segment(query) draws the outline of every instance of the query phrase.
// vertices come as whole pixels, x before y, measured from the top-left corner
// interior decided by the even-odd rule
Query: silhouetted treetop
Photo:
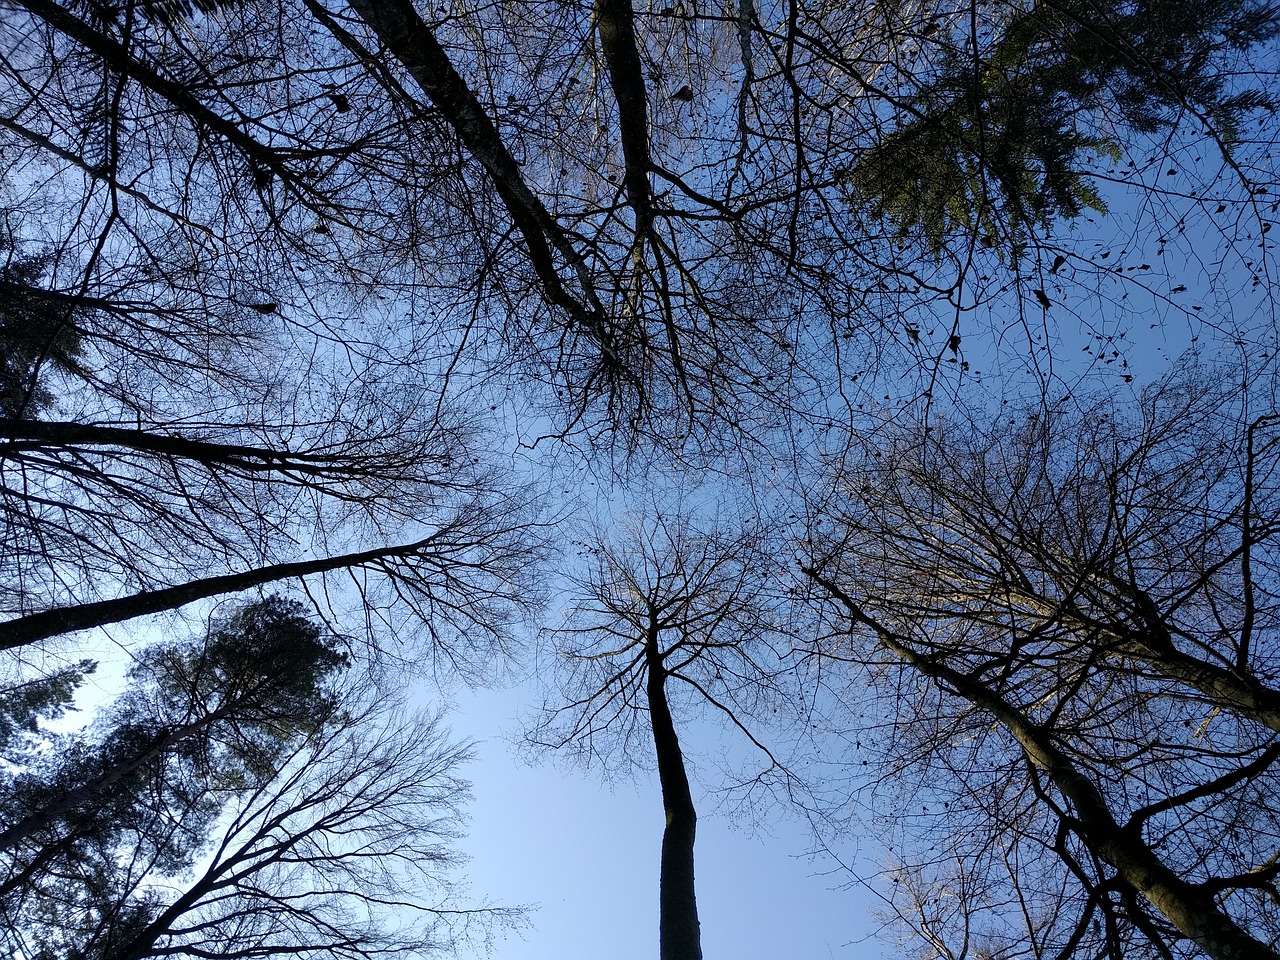
[[[1203,127],[1229,152],[1244,116],[1260,108],[1275,109],[1264,90],[1225,72],[1227,53],[1238,57],[1275,37],[1280,21],[1275,6],[1226,0],[1203,3],[1174,0],[1107,1],[1066,0],[991,7],[981,13],[939,12],[926,29],[924,45],[937,47],[937,66],[891,105],[898,124],[850,170],[849,181],[857,193],[894,222],[902,235],[920,230],[935,249],[957,231],[979,231],[985,243],[1008,247],[1025,239],[1027,230],[1105,207],[1084,160],[1090,152],[1117,160],[1128,132],[1151,133],[1190,121]]]

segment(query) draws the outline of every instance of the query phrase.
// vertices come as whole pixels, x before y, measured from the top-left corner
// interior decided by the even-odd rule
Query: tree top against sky
[[[317,668],[278,693],[282,706],[324,697],[318,679],[341,656],[446,680],[507,670],[543,597],[579,591],[578,617],[549,632],[578,671],[546,740],[592,750],[667,743],[663,793],[677,798],[692,906],[693,797],[680,751],[695,705],[741,732],[778,793],[806,793],[759,731],[780,704],[803,740],[867,676],[894,729],[923,757],[949,729],[971,730],[1027,812],[1029,856],[1063,895],[1036,886],[1032,900],[1073,919],[1034,928],[1011,949],[1078,943],[1097,916],[1107,945],[1202,937],[1186,917],[1217,883],[1233,903],[1208,911],[1220,934],[1249,938],[1264,842],[1228,845],[1236,873],[1200,854],[1193,819],[1246,810],[1205,784],[1235,777],[1268,792],[1273,745],[1241,734],[1238,759],[1214,745],[1175,760],[1137,752],[1186,789],[1148,817],[1171,834],[1115,837],[1131,799],[1104,759],[1133,717],[1118,691],[1147,691],[1161,724],[1270,695],[1257,664],[1267,657],[1271,375],[1278,345],[1275,285],[1277,9],[1244,0],[1013,0],[949,2],[442,0],[2,0],[0,7],[0,563],[0,651],[15,663],[51,650],[59,669],[3,692],[18,745],[91,669],[72,634],[105,627],[145,666],[172,659],[171,688],[204,695],[275,670],[258,644],[232,641],[291,618],[240,619],[210,629],[207,660],[197,664],[120,626],[168,612],[293,583],[328,628],[284,630]],[[1079,402],[1096,392],[1143,410],[1142,380],[1160,380],[1151,349],[1201,348],[1231,386],[1195,395],[1215,439],[1195,448]],[[1229,541],[1185,601],[1157,590],[1180,537],[1195,549],[1170,579]],[[987,550],[1000,559],[1025,549],[1019,603],[992,613]],[[246,825],[201,883],[291,836]],[[959,874],[1031,893],[1032,879],[963,849]],[[1161,907],[1140,884],[1143,865],[1201,877]],[[353,729],[324,748],[384,764],[391,742]],[[302,785],[305,749],[293,768],[266,748],[257,769]],[[809,589],[835,609],[821,638],[798,598]],[[692,531],[703,499],[746,521]],[[1151,556],[1101,523],[1159,530]],[[1088,729],[1076,702],[1088,692],[1116,730]],[[616,515],[645,498],[658,506],[629,534]],[[1192,454],[1220,467],[1210,494],[1192,496],[1209,474],[1178,463]],[[1213,618],[1245,653],[1202,640]],[[265,914],[230,912],[216,923],[270,924]],[[949,739],[928,760],[964,769]],[[982,657],[1013,635],[999,675]],[[1115,570],[1097,573],[1093,538],[1106,545]],[[1120,457],[1130,440],[1169,463]],[[1104,449],[1125,467],[1089,474]],[[1172,649],[1147,643],[1163,622]]]

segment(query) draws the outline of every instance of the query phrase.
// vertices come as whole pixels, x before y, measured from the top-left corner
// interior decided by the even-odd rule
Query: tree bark
[[[367,474],[369,470],[361,468],[361,460],[353,454],[324,454],[217,442],[175,433],[158,433],[146,430],[102,425],[30,420],[13,420],[5,427],[9,437],[7,449],[21,453],[26,450],[69,449],[96,447],[125,450],[177,460],[185,460],[211,467],[223,467],[247,474],[276,474],[309,478],[342,478]]]
[[[842,604],[853,621],[873,630],[884,648],[948,690],[991,714],[1017,741],[1028,761],[1046,774],[1074,809],[1076,830],[1087,845],[1186,936],[1215,960],[1280,960],[1280,954],[1250,934],[1219,909],[1213,892],[1203,885],[1188,882],[1167,866],[1143,839],[1140,824],[1119,825],[1098,788],[1055,743],[1048,731],[1032,723],[1024,713],[983,683],[915,650],[901,637],[867,614],[857,601],[811,567],[802,570]]]
[[[652,221],[651,194],[649,175],[653,165],[650,157],[646,92],[642,65],[635,35],[634,16],[630,0],[597,0],[594,10],[594,19],[600,38],[610,82],[618,107],[620,141],[623,151],[627,197],[635,215],[635,232],[638,242],[648,234]]]
[[[1112,640],[1121,652],[1140,661],[1161,675],[1203,693],[1212,703],[1222,705],[1280,733],[1280,691],[1266,685],[1240,668],[1229,669],[1185,653],[1177,648],[1158,610],[1150,599],[1144,596],[1132,598],[1148,624],[1146,629],[1139,631],[1115,622],[1101,622],[1072,609],[1064,612],[1055,605],[1042,601],[1037,604],[1046,617],[1060,618],[1086,635],[1095,631]],[[1032,603],[1039,598],[1029,597]]]
[[[646,690],[666,821],[662,843],[660,885],[660,960],[701,960],[700,931],[695,895],[694,850],[697,817],[681,749],[665,692],[666,671],[658,644],[658,630],[653,628],[646,639],[645,653],[647,664]]]
[[[277,581],[374,563],[381,560],[405,559],[427,547],[432,542],[428,539],[406,545],[380,548],[308,561],[280,563],[234,573],[201,579],[177,586],[142,592],[114,599],[50,609],[0,623],[0,650],[8,650],[67,633],[117,623],[142,616],[174,609],[195,601],[222,594],[237,592]]]
[[[1122,650],[1168,678],[1185,684],[1203,693],[1213,703],[1220,704],[1280,733],[1280,693],[1250,676],[1211,664],[1177,650],[1172,644],[1157,645],[1143,638],[1122,638]]]

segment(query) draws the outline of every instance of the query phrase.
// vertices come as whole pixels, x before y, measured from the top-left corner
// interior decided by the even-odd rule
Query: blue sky
[[[501,937],[493,944],[492,960],[600,960],[653,960],[658,946],[658,873],[663,814],[656,776],[605,785],[598,772],[572,767],[549,756],[532,766],[516,756],[510,739],[516,735],[520,690],[465,695],[446,719],[456,734],[479,740],[476,759],[464,772],[474,785],[468,836],[460,845],[472,859],[465,870],[473,898],[504,904],[536,904],[524,934]],[[860,889],[839,889],[849,878],[832,872],[832,863],[803,856],[812,844],[808,827],[793,818],[774,816],[762,823],[736,822],[712,811],[714,798],[703,797],[700,806],[696,867],[704,956],[742,959],[853,960],[890,954],[890,941],[878,939],[868,896]]]
[[[1108,189],[1111,211],[1061,227],[1060,247],[1050,248],[1037,272],[1024,263],[1026,291],[1042,283],[1052,298],[1047,316],[1037,304],[1024,305],[1032,333],[1044,331],[1037,343],[1023,341],[1009,298],[998,298],[973,331],[966,329],[966,352],[988,374],[978,391],[965,392],[965,400],[994,405],[1003,396],[1014,402],[1037,394],[1047,376],[1057,389],[1113,392],[1122,403],[1136,402],[1143,385],[1164,375],[1188,348],[1204,348],[1206,359],[1238,363],[1234,336],[1246,335],[1255,345],[1273,338],[1268,290],[1250,287],[1248,275],[1214,236],[1214,217],[1194,200],[1183,201],[1187,230],[1166,243],[1153,229],[1162,219],[1137,208],[1123,183]],[[463,694],[447,719],[457,734],[478,741],[476,759],[464,773],[475,784],[468,836],[461,846],[472,859],[466,871],[472,897],[500,904],[530,904],[529,926],[522,935],[509,935],[494,942],[493,960],[652,960],[658,954],[658,868],[663,816],[656,776],[606,781],[599,770],[585,770],[544,755],[535,766],[516,756],[520,716],[534,696],[528,687]],[[845,960],[911,955],[900,930],[884,927],[875,914],[876,899],[833,862],[805,855],[813,843],[807,825],[777,811],[759,822],[739,822],[716,811],[716,801],[705,794],[698,798],[700,838],[695,852],[703,951],[707,958]],[[877,837],[845,837],[841,856],[856,860],[860,874],[870,878],[883,864],[877,861]],[[1053,249],[1064,249],[1073,257],[1059,273],[1047,274]]]
[[[657,955],[658,869],[663,816],[656,778],[651,775],[605,782],[599,772],[567,766],[548,756],[534,767],[517,758],[508,739],[519,736],[518,717],[528,689],[462,694],[447,720],[457,735],[477,741],[476,758],[464,773],[474,784],[468,835],[459,845],[471,858],[464,873],[472,901],[531,906],[528,929],[496,940],[493,960],[633,960]],[[1068,384],[1079,378],[1126,392],[1121,363],[1130,363],[1135,376],[1154,377],[1196,337],[1220,347],[1235,331],[1256,322],[1272,338],[1274,314],[1266,311],[1267,289],[1246,297],[1249,281],[1240,263],[1224,253],[1210,206],[1176,197],[1160,201],[1191,210],[1191,234],[1172,240],[1168,257],[1152,223],[1181,221],[1159,210],[1128,211],[1123,202],[1113,203],[1111,216],[1061,227],[1060,244],[1074,256],[1060,268],[1027,264],[1027,290],[1046,289],[1051,303],[1043,342],[1023,343],[1007,297],[995,297],[997,316],[982,314],[963,329],[966,357],[989,375],[991,393],[1039,390],[1040,382],[1022,373],[1029,357],[1048,366]],[[875,900],[826,861],[804,856],[812,843],[806,824],[778,814],[760,822],[741,822],[716,811],[714,798],[702,796],[697,862],[704,954],[710,959],[860,960],[893,954],[896,942],[874,919]],[[1193,142],[1179,148],[1177,165],[1163,157],[1149,166],[1153,183],[1178,185],[1172,170],[1217,161]],[[849,837],[847,853],[869,874],[877,867],[874,840]],[[1104,357],[1101,338],[1124,332],[1123,361]],[[940,356],[951,318],[942,318],[934,349]],[[1037,334],[1044,312],[1032,303],[1029,330]],[[1236,241],[1240,250],[1252,250],[1258,241],[1252,235]],[[1235,207],[1223,213],[1223,223],[1242,221]]]
[[[658,885],[663,813],[656,775],[605,780],[601,771],[574,766],[546,752],[535,763],[516,751],[523,715],[534,697],[532,683],[512,688],[458,692],[443,719],[455,738],[474,742],[474,759],[460,773],[473,784],[473,800],[465,807],[466,835],[455,845],[469,860],[456,876],[464,885],[457,905],[528,906],[527,923],[519,932],[498,933],[488,953],[476,951],[471,956],[503,960],[654,960],[658,946]],[[746,960],[859,960],[892,954],[892,933],[880,936],[872,899],[829,860],[805,855],[813,845],[808,825],[778,809],[756,822],[718,812],[716,797],[700,794],[696,871],[704,956]],[[121,691],[125,660],[99,642],[100,670],[86,681],[78,699],[81,709],[49,727],[67,732],[92,718],[94,708]],[[850,856],[875,844],[850,836],[840,855]],[[437,691],[424,684],[415,705],[431,711]],[[700,750],[696,730],[684,737],[693,763]]]

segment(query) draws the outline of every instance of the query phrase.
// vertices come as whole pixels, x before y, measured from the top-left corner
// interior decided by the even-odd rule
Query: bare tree
[[[259,148],[189,89],[195,74],[170,75],[182,55],[216,73],[258,41],[251,35],[222,39],[171,8],[95,12],[49,4],[5,9],[6,144],[0,249],[0,337],[6,345],[0,449],[0,606],[6,648],[285,579],[300,579],[321,606],[340,610],[356,592],[368,623],[407,640],[415,631],[449,647],[445,658],[463,666],[493,661],[511,614],[533,595],[531,574],[542,549],[533,496],[522,482],[491,467],[483,421],[449,393],[452,350],[411,318],[373,309],[383,294],[368,274],[321,280],[338,262],[317,249],[338,227],[319,219],[317,194],[297,180],[308,222],[301,227],[287,210],[262,207],[281,168],[278,141]],[[158,61],[144,36],[151,28],[174,44]],[[338,124],[342,111],[322,86],[315,89]],[[341,183],[363,192],[369,178],[342,172]],[[330,200],[359,207],[331,181]],[[303,34],[286,32],[278,41],[301,50]],[[405,225],[402,208],[382,212]],[[304,155],[322,165],[324,149]],[[430,177],[420,152],[417,172]]]
[[[117,307],[162,301],[252,326],[263,309],[304,330],[335,319],[333,306],[374,290],[414,316],[392,341],[473,374],[515,367],[558,393],[532,392],[538,403],[559,405],[561,430],[674,444],[696,432],[710,451],[729,441],[749,446],[781,418],[821,419],[884,362],[920,361],[936,375],[963,371],[954,342],[980,332],[936,315],[1000,305],[1023,321],[1032,292],[1068,280],[1043,254],[1102,285],[1115,275],[1048,227],[1104,203],[1109,182],[1154,172],[1190,123],[1222,160],[1201,182],[1147,192],[1207,223],[1209,197],[1256,221],[1270,128],[1256,141],[1237,134],[1264,100],[1243,56],[1271,35],[1268,11],[1237,2],[1179,3],[1176,15],[1145,17],[1143,5],[1101,2],[1030,9],[1025,5],[737,3],[729,14],[694,1],[674,6],[605,1],[582,10],[554,3],[488,6],[297,2],[179,5],[142,1],[120,11],[24,0],[7,7],[15,44],[5,61],[6,135],[15,162],[42,162],[54,175],[14,190],[15,207],[30,211],[55,196],[71,204],[75,243],[56,230],[58,287],[78,287],[76,273],[111,279]],[[1147,150],[1150,131],[1167,135],[1165,149]],[[159,299],[147,277],[171,288]],[[1125,152],[1142,163],[1121,172]]]
[[[738,731],[764,759],[764,766],[750,777],[746,789],[790,782],[792,774],[760,737],[767,713],[782,704],[791,712],[788,652],[777,585],[778,565],[765,548],[763,530],[695,532],[688,516],[660,517],[624,534],[625,540],[616,548],[603,540],[589,545],[588,573],[578,584],[580,593],[565,625],[552,634],[569,670],[564,686],[565,704],[549,706],[543,725],[531,736],[541,745],[571,749],[589,762],[619,755],[624,764],[637,763],[653,749],[666,817],[662,843],[660,887],[660,956],[665,960],[693,960],[702,956],[694,879],[694,849],[697,815],[680,729],[689,730],[701,713]]]
[[[166,869],[165,864],[143,856],[119,861],[113,884],[88,890],[82,899],[29,896],[5,926],[7,946],[31,957],[118,960],[198,954],[207,957],[424,957],[490,935],[496,927],[518,922],[519,911],[458,903],[449,878],[459,859],[453,848],[467,785],[457,777],[457,767],[468,758],[465,748],[450,744],[434,718],[399,715],[394,709],[368,710],[351,703],[324,728],[276,759],[262,777],[238,790],[229,811],[211,825],[194,876]]]
[[[861,421],[857,412],[906,366],[906,391],[927,402],[967,381],[975,337],[993,332],[993,352],[1015,331],[1036,362],[1068,309],[1122,368],[1124,297],[1155,304],[1250,343],[1274,338],[1275,305],[1213,289],[1206,318],[1179,303],[1178,266],[1160,267],[1166,245],[1195,257],[1206,230],[1223,244],[1202,271],[1237,267],[1270,297],[1274,122],[1265,112],[1275,11],[1239,1],[487,3],[392,0],[6,0],[0,7],[0,646],[8,647],[298,577],[322,607],[352,584],[369,634],[424,630],[442,654],[464,668],[492,660],[544,546],[521,485],[487,465],[486,440],[461,408],[507,414],[528,442],[547,434],[771,468],[779,440],[802,462],[815,425]],[[567,739],[593,742],[594,723],[665,703],[674,684],[749,728],[778,667],[701,643],[644,644],[574,698],[587,718]],[[1115,641],[1121,656],[1261,717],[1268,697],[1157,630]],[[1131,235],[1159,252],[1097,250],[1067,230],[1117,195],[1141,198],[1111,235]],[[735,677],[740,704],[697,670]],[[638,569],[664,570],[669,551],[641,555]]]
[[[302,579],[318,598],[338,599],[355,588],[373,621],[386,620],[402,633],[425,628],[459,666],[488,659],[510,613],[531,595],[531,574],[542,548],[533,498],[520,483],[496,473],[486,462],[480,428],[442,399],[424,395],[432,376],[375,358],[343,357],[336,347],[293,370],[287,342],[261,331],[182,327],[191,318],[177,310],[178,328],[166,327],[167,311],[158,305],[153,323],[138,322],[145,305],[124,306],[97,296],[98,289],[56,292],[25,268],[6,281],[0,300],[11,336],[48,326],[73,331],[63,364],[14,368],[8,390],[15,398],[0,441],[0,514],[5,560],[0,575],[0,606],[10,617],[0,628],[0,648],[9,649],[56,635],[172,609],[193,601],[288,579]],[[136,347],[144,370],[126,375],[114,362]],[[195,336],[222,345],[199,356],[181,344]],[[460,628],[470,631],[470,652],[452,642]],[[131,381],[126,385],[103,379],[108,372]],[[229,333],[242,336],[235,357]],[[286,365],[268,374],[260,364]],[[103,349],[103,330],[114,339]]]
[[[1111,956],[1276,956],[1279,931],[1275,911],[1280,828],[1274,818],[1277,766],[1274,534],[1276,455],[1272,408],[1250,413],[1232,378],[1192,364],[1142,395],[1140,419],[1128,419],[1109,402],[1074,401],[1012,413],[985,432],[959,422],[938,424],[922,435],[886,439],[838,475],[839,493],[804,571],[838,611],[835,630],[813,655],[854,665],[885,694],[895,730],[888,766],[920,790],[899,819],[903,834],[930,837],[935,851],[902,862],[915,873],[916,907],[936,890],[951,890],[956,908],[920,918],[958,957],[979,934],[988,934],[998,956],[1065,957],[1102,951]]]

